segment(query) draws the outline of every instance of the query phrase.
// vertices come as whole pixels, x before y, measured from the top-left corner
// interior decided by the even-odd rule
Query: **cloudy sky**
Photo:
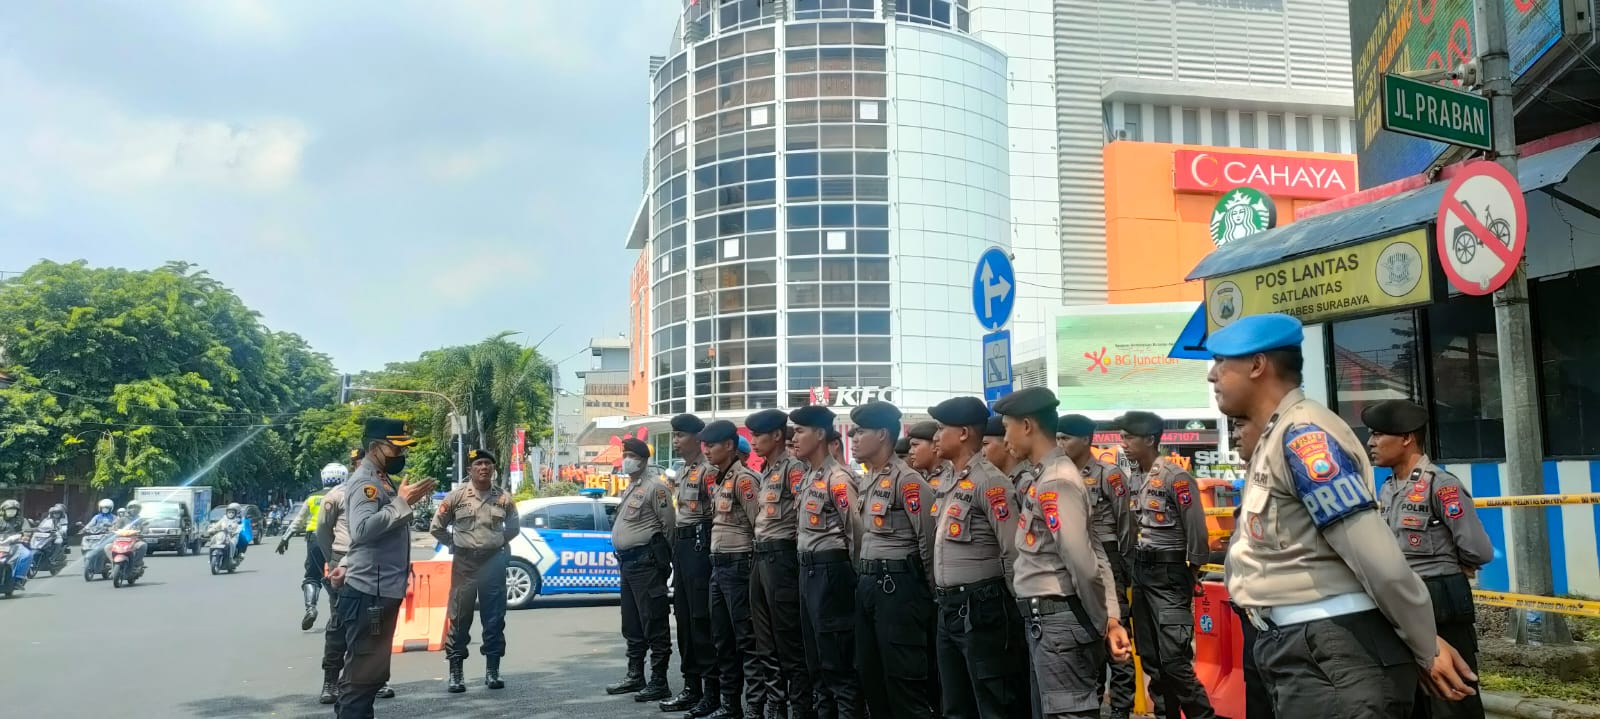
[[[641,163],[645,147],[648,55],[666,53],[679,0],[476,0],[426,1],[216,0],[145,2],[5,2],[0,17],[0,271],[19,271],[40,258],[147,269],[175,259],[198,264],[239,293],[273,328],[298,332],[345,370],[370,369],[441,346],[473,342],[501,330],[521,330],[529,343],[561,325],[541,349],[558,360],[583,347],[589,337],[625,332],[631,254],[622,243],[641,195]],[[588,366],[582,355],[562,367],[569,371]]]

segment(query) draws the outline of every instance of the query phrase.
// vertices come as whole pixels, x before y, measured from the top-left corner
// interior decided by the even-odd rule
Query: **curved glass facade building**
[[[631,241],[648,259],[650,413],[692,412],[737,415],[760,408],[790,408],[821,401],[843,406],[886,395],[904,407],[919,410],[955,392],[981,394],[979,332],[968,291],[976,258],[989,245],[1009,246],[1005,57],[969,34],[966,0],[694,0],[686,5],[669,55],[652,63],[652,116],[646,198]]]

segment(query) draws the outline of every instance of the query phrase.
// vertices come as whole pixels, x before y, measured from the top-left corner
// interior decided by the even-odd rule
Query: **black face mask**
[[[399,455],[401,456],[386,458],[384,465],[384,470],[387,475],[396,475],[404,471],[407,464],[407,455]]]

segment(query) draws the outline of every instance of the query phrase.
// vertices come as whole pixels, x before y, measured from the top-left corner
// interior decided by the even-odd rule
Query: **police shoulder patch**
[[[1045,491],[1038,494],[1040,509],[1048,528],[1053,532],[1059,529],[1060,525],[1058,502],[1058,493],[1054,491]]]
[[[1107,483],[1112,489],[1116,497],[1123,497],[1127,494],[1122,473],[1119,469],[1114,469],[1107,475]]]
[[[916,482],[907,482],[901,486],[902,496],[902,500],[907,511],[912,514],[916,514],[920,512],[920,485]]]
[[[997,486],[988,488],[985,492],[985,496],[990,508],[993,518],[998,522],[1008,521],[1010,515],[1008,502],[1005,488]]]
[[[1284,435],[1283,445],[1295,492],[1320,530],[1343,518],[1376,506],[1361,464],[1330,438],[1326,431],[1313,424],[1303,424],[1289,428]]]
[[[1189,480],[1178,480],[1173,483],[1173,489],[1176,497],[1182,506],[1187,507],[1193,505],[1193,497]]]
[[[378,496],[378,490],[376,486],[371,484],[363,485],[363,493],[367,500],[377,500]]]
[[[840,481],[833,484],[831,490],[838,508],[842,511],[847,511],[849,507],[848,491],[849,487],[848,483]]]

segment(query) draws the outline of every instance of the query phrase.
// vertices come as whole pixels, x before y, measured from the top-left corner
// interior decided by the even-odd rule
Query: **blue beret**
[[[752,450],[748,440],[747,440],[742,436],[738,436],[738,441],[737,445],[739,454],[749,455]]]
[[[1031,416],[1052,410],[1059,406],[1059,401],[1051,390],[1041,387],[1031,387],[1008,394],[995,403],[994,410],[998,414],[1015,417]]]
[[[850,414],[850,419],[856,426],[867,429],[877,429],[896,430],[901,426],[902,413],[896,406],[890,403],[881,401],[872,401],[855,408]]]
[[[699,433],[700,441],[707,444],[715,444],[735,439],[738,435],[736,426],[729,420],[716,420],[707,424]]]
[[[1081,414],[1068,414],[1060,417],[1057,422],[1056,433],[1061,435],[1092,438],[1095,432],[1096,426],[1095,421]]]
[[[1161,436],[1164,432],[1164,422],[1162,418],[1154,413],[1142,411],[1129,411],[1117,420],[1118,428],[1136,436]]]
[[[923,421],[912,425],[909,429],[908,434],[908,438],[928,441],[932,441],[938,428],[938,423],[931,421]]]
[[[985,436],[992,437],[1003,437],[1005,433],[1002,415],[994,414],[988,419],[985,430]]]
[[[797,426],[802,426],[825,429],[832,429],[835,417],[834,413],[826,407],[817,405],[811,405],[794,410],[788,414],[788,420]]]
[[[702,431],[706,426],[703,420],[692,414],[685,413],[673,417],[670,423],[671,429],[676,432],[682,432],[692,434],[696,434]]]
[[[745,421],[745,426],[756,434],[766,434],[784,429],[787,425],[789,418],[783,411],[776,409],[767,409],[751,414]]]
[[[972,396],[965,396],[948,399],[929,409],[929,414],[935,421],[948,426],[986,426],[991,413],[982,400]]]
[[[1212,355],[1220,357],[1243,357],[1272,350],[1300,346],[1303,340],[1303,326],[1299,320],[1286,314],[1272,313],[1243,317],[1229,325],[1214,332],[1206,340],[1205,347]]]

